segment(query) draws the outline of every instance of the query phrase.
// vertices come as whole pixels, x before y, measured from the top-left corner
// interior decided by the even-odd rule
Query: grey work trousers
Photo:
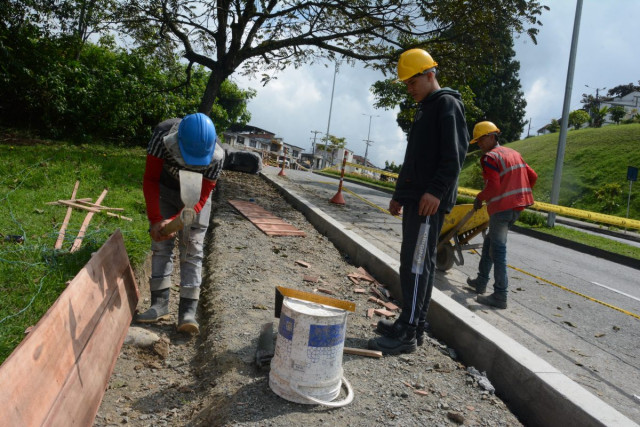
[[[177,233],[178,246],[180,255],[180,294],[181,298],[199,299],[200,289],[202,278],[202,267],[204,243],[204,238],[209,224],[211,209],[211,196],[207,201],[191,225],[187,234],[184,229]],[[156,291],[166,289],[171,286],[171,276],[173,271],[174,255],[174,250],[176,238],[158,242],[152,240],[152,260],[150,284],[150,291]],[[163,217],[168,218],[178,213],[184,206],[181,200],[179,190],[172,189],[160,184],[160,210]],[[184,236],[188,234],[188,242]]]

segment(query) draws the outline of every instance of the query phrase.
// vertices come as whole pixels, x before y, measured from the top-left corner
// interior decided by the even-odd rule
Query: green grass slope
[[[627,166],[640,167],[640,124],[628,124],[626,125],[611,125],[600,128],[589,128],[578,130],[568,130],[560,191],[559,205],[624,217],[625,217],[629,192],[629,182],[627,178]],[[530,138],[507,144],[507,146],[520,152],[524,158],[538,174],[539,178],[534,191],[535,200],[549,202],[558,147],[559,132]],[[479,168],[478,163],[480,151],[469,154],[461,175],[460,186],[480,189],[478,180]],[[640,183],[634,182],[632,186],[630,212],[628,217],[640,220]]]
[[[134,266],[144,260],[150,246],[147,230],[148,226],[141,186],[146,152],[141,148],[122,148],[97,144],[77,145],[60,142],[31,140],[0,132],[0,234],[0,352],[1,363],[22,339],[26,328],[36,323],[65,288],[65,283],[74,277],[91,256],[117,228],[122,231],[127,252]],[[94,214],[80,250],[73,253],[68,253],[87,213],[74,209],[62,249],[53,250],[59,231],[67,210],[66,206],[46,204],[61,199],[70,199],[76,180],[80,182],[77,197],[96,200],[104,188],[109,189],[102,205],[125,209],[121,214],[134,220],[130,222],[101,214]],[[12,236],[19,236],[23,241],[19,244]]]

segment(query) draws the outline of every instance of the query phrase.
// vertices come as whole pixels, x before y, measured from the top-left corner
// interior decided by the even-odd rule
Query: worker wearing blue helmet
[[[146,311],[135,316],[134,321],[142,323],[153,323],[170,318],[169,307],[174,246],[177,236],[180,253],[180,296],[177,331],[188,333],[199,333],[199,326],[195,317],[199,298],[202,275],[203,243],[210,219],[211,205],[210,195],[221,172],[224,161],[224,151],[217,142],[215,126],[207,114],[195,113],[184,117],[165,120],[156,126],[147,149],[147,157],[143,183],[143,190],[149,224],[149,231],[152,242],[152,261],[150,282],[151,306]],[[196,217],[189,229],[167,234],[162,231],[180,212],[184,206],[181,200],[179,174],[180,169],[203,174],[199,201],[194,207]]]

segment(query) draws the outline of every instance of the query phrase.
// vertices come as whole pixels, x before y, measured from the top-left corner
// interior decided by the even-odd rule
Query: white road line
[[[622,292],[618,290],[596,282],[589,282],[593,284],[607,289],[620,294],[638,301],[640,301],[640,298],[635,297],[626,293]]]

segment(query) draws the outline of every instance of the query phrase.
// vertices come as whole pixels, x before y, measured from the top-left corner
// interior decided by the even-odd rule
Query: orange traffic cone
[[[278,176],[286,176],[286,174],[284,170],[285,169],[286,153],[286,147],[283,152],[284,153],[283,155],[281,171],[278,174]]]
[[[344,198],[342,194],[341,188],[342,186],[342,181],[341,183],[337,193],[329,200],[332,203],[337,204],[344,205],[346,204]]]
[[[344,205],[346,204],[343,196],[342,193],[343,180],[345,171],[346,159],[346,152],[343,158],[341,173],[341,176],[339,184],[338,191],[329,201],[331,203],[337,204]]]

